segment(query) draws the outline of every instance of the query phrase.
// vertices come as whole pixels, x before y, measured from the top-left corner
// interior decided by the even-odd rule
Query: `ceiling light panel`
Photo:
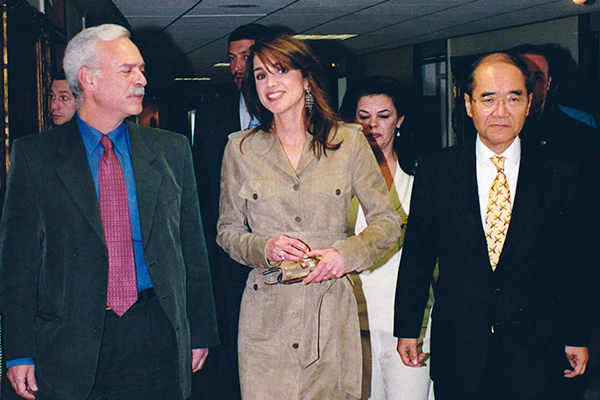
[[[129,16],[142,16],[173,15],[178,16],[182,14],[187,10],[196,4],[199,0],[171,0],[163,2],[159,1],[137,0],[113,0],[113,2],[126,18]]]

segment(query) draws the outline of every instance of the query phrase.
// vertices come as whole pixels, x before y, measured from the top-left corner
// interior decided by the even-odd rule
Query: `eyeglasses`
[[[507,109],[518,110],[524,108],[527,104],[527,97],[520,95],[510,95],[503,99],[495,96],[485,96],[478,100],[472,99],[473,103],[480,103],[483,107],[487,109],[492,110],[496,109],[502,101]]]

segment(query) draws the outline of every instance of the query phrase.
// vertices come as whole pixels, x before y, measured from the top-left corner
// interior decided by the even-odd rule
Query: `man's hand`
[[[586,370],[586,366],[589,359],[589,355],[587,347],[577,347],[565,346],[565,353],[567,358],[573,369],[566,369],[564,372],[564,377],[568,378],[572,378],[578,375],[584,374]]]
[[[406,366],[413,367],[421,367],[424,360],[428,355],[424,353],[418,353],[417,347],[418,343],[418,339],[414,339],[400,338],[398,341],[397,350],[403,362]]]
[[[7,377],[16,393],[22,397],[29,400],[33,400],[36,398],[35,394],[38,390],[35,377],[35,365],[16,365],[9,368],[7,372]]]
[[[196,372],[202,368],[207,357],[209,352],[209,348],[202,348],[200,349],[193,349],[192,352],[192,372]]]

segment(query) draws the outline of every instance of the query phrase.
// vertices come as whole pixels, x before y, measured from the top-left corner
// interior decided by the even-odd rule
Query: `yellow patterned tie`
[[[495,179],[490,190],[489,198],[485,222],[485,232],[488,249],[489,259],[493,270],[495,270],[502,250],[510,222],[511,212],[510,191],[504,171],[504,165],[505,157],[497,156],[489,158],[496,167],[498,171]]]

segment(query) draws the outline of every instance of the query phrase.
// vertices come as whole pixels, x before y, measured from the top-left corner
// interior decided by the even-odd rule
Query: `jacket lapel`
[[[164,175],[152,165],[156,157],[155,153],[149,148],[144,140],[142,128],[139,125],[127,122],[130,139],[132,164],[133,166],[136,183],[138,205],[142,235],[143,246],[146,248],[152,227],[160,186]]]
[[[64,128],[66,131],[58,148],[59,155],[63,158],[63,162],[57,167],[57,172],[72,197],[98,236],[104,242],[104,233],[101,220],[99,203],[84,144],[76,122],[76,118],[73,118]]]
[[[466,222],[471,234],[481,238],[484,234],[481,221],[477,184],[475,150],[475,146],[474,142],[469,142],[469,144],[464,146],[459,154],[453,173],[454,182],[452,195],[458,212]]]
[[[543,162],[545,150],[536,143],[523,140],[521,142],[521,158],[516,193],[511,215],[511,219],[504,245],[502,253],[500,257],[497,269],[504,268],[502,261],[517,248],[519,239],[527,225],[531,224],[542,201],[544,201],[543,192],[543,188],[549,184],[549,179],[554,175],[545,171],[545,163]]]
[[[482,264],[490,267],[485,272],[492,272],[487,251],[487,245],[481,217],[479,202],[477,177],[476,172],[475,141],[471,141],[461,149],[457,159],[455,168],[452,175],[454,179],[452,197],[454,199],[456,210],[464,221],[467,228],[465,232],[465,240],[471,240],[475,249],[477,249],[477,259],[472,259],[471,263],[476,270],[480,270]],[[463,230],[457,229],[458,233]]]

